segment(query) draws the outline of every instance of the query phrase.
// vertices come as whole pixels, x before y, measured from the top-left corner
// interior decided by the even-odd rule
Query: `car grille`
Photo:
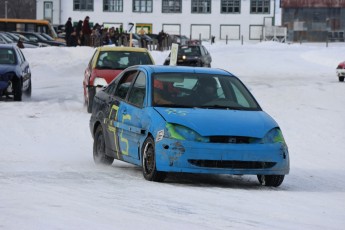
[[[271,168],[277,164],[274,162],[269,162],[249,161],[234,161],[214,160],[195,160],[191,159],[187,161],[193,165],[200,167],[213,168],[219,168],[240,169],[264,169]]]
[[[180,66],[198,66],[200,65],[198,61],[196,60],[188,60],[190,61],[186,60],[178,60],[177,65]]]
[[[254,139],[249,137],[230,136],[210,136],[209,138],[211,143],[225,143],[242,144],[247,144],[253,142]]]

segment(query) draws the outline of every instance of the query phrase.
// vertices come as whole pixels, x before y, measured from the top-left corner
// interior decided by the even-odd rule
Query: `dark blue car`
[[[21,101],[23,92],[27,96],[31,96],[32,87],[31,80],[31,73],[29,65],[23,54],[19,48],[15,45],[9,44],[0,44],[0,98],[4,97],[12,98],[16,101]]]
[[[259,182],[266,186],[279,186],[283,181],[285,175],[289,173],[289,156],[288,149],[279,126],[272,117],[263,111],[252,95],[240,80],[227,71],[209,68],[194,67],[138,65],[126,69],[104,89],[98,92],[94,98],[90,127],[94,140],[93,151],[94,162],[101,164],[111,164],[116,158],[142,167],[144,178],[151,181],[163,181],[168,172],[202,173],[213,174],[257,175]]]

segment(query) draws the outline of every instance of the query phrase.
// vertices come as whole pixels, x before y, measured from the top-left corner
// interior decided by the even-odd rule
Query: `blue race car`
[[[16,45],[8,44],[0,44],[0,97],[6,96],[7,97],[11,97],[13,94],[13,99],[16,101],[22,101],[22,93],[24,92],[25,95],[30,97],[32,92],[31,85],[31,73],[29,65],[20,49]]]
[[[144,178],[150,181],[163,181],[169,172],[203,173],[214,174],[246,174],[257,175],[259,182],[266,186],[279,186],[283,181],[285,175],[289,173],[289,153],[281,131],[277,123],[266,113],[261,108],[249,91],[239,79],[230,73],[224,70],[210,68],[194,67],[140,65],[127,68],[105,88],[97,93],[94,100],[90,122],[90,129],[94,139],[93,148],[93,155],[95,163],[109,165],[116,159],[131,163],[142,167]]]

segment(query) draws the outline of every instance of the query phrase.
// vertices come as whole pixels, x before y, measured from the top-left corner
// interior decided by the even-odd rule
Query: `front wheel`
[[[32,83],[30,78],[29,83],[29,85],[27,89],[24,93],[25,93],[25,96],[30,97],[31,97],[32,91]]]
[[[104,136],[102,127],[103,126],[99,125],[96,130],[94,137],[93,152],[93,158],[95,163],[101,165],[110,165],[113,163],[114,159],[115,158],[106,155],[106,148]]]
[[[277,187],[281,185],[284,179],[284,175],[257,175],[257,177],[261,185],[266,186]]]
[[[162,182],[166,178],[166,174],[165,172],[161,172],[156,170],[155,145],[154,141],[152,137],[147,137],[143,145],[142,152],[142,163],[143,175],[145,179],[149,181]]]
[[[342,82],[344,81],[344,77],[339,77],[339,81]]]

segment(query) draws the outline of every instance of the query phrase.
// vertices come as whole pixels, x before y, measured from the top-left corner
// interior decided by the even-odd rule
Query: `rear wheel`
[[[166,178],[166,174],[165,172],[161,172],[156,170],[155,146],[155,144],[153,138],[149,136],[145,141],[143,145],[142,152],[142,163],[143,175],[145,179],[149,181],[162,182]]]
[[[114,159],[115,158],[106,155],[106,148],[104,136],[102,127],[103,126],[99,125],[96,130],[94,137],[93,152],[93,158],[95,163],[101,165],[110,165],[113,163]]]
[[[261,185],[266,186],[268,186],[277,187],[281,185],[284,179],[284,175],[257,175],[257,177]]]
[[[339,81],[342,82],[344,81],[344,77],[342,76],[343,77],[339,77]]]

